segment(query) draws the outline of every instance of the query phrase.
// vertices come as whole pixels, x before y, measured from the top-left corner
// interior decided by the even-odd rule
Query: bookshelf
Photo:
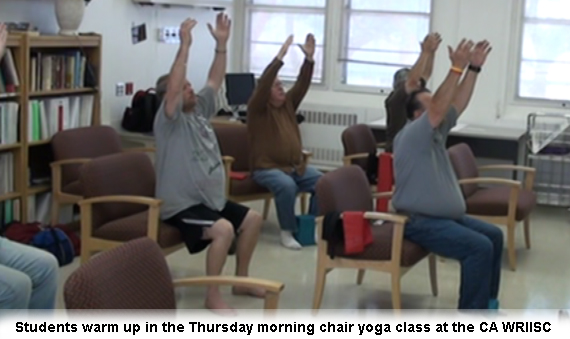
[[[59,130],[100,124],[101,45],[102,41],[101,35],[58,36],[24,33],[9,35],[6,52],[0,63],[0,223],[5,224],[17,220],[25,223],[35,221],[36,195],[52,192],[49,180],[51,176],[49,164],[53,159],[50,141],[53,134]],[[51,201],[47,201],[47,215]]]

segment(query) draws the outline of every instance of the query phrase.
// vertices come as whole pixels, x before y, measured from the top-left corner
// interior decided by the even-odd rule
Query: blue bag
[[[316,225],[316,220],[315,216],[311,215],[301,215],[296,217],[297,220],[298,230],[294,235],[295,239],[299,242],[299,244],[303,246],[307,246],[316,245],[315,233]]]
[[[31,245],[38,248],[43,249],[53,254],[57,258],[60,267],[69,264],[74,260],[75,254],[74,245],[71,240],[62,229],[46,226],[41,229],[31,240]]]

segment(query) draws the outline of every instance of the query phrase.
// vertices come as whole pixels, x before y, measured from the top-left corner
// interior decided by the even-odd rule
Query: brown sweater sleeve
[[[287,96],[292,102],[295,110],[297,110],[308,91],[310,87],[312,79],[314,67],[314,61],[310,61],[306,59],[305,60],[301,68],[296,82],[294,86],[288,91]]]
[[[247,109],[249,114],[261,114],[265,112],[268,103],[270,99],[271,91],[274,82],[280,69],[284,64],[281,60],[274,58],[272,62],[268,65],[258,80],[255,90],[250,99],[248,103]]]

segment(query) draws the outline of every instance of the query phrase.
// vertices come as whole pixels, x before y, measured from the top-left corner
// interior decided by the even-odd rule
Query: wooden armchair
[[[343,164],[346,166],[354,165],[358,165],[366,172],[368,164],[367,165],[369,153],[378,153],[378,149],[385,147],[385,143],[377,143],[371,130],[370,127],[364,124],[358,124],[346,128],[342,133],[341,138],[344,150]]]
[[[360,167],[353,165],[327,173],[319,180],[316,189],[319,205],[319,216],[317,220],[317,225],[319,237],[318,244],[316,276],[313,309],[320,308],[327,274],[334,268],[349,268],[358,270],[357,283],[361,284],[364,277],[365,270],[374,270],[389,273],[392,281],[392,303],[394,309],[401,309],[401,300],[400,283],[402,276],[423,259],[428,257],[430,274],[431,289],[434,296],[438,294],[435,256],[420,246],[409,241],[404,238],[404,229],[407,218],[393,214],[373,212],[373,195],[369,188],[368,182],[364,173]],[[332,244],[322,239],[324,216],[330,213],[341,213],[347,211],[361,211],[366,212],[364,216],[372,222],[379,220],[385,221],[380,225],[371,225],[374,238],[374,242],[357,255],[345,255],[342,244]],[[374,193],[377,198],[390,199],[392,193]],[[328,255],[329,246],[334,246],[335,259],[331,259]]]
[[[75,204],[82,198],[83,190],[79,181],[79,173],[82,165],[94,158],[126,151],[129,152],[153,152],[155,148],[132,148],[123,150],[120,138],[116,131],[112,127],[103,125],[77,128],[60,131],[53,136],[51,142],[54,157],[54,161],[50,163],[51,168],[52,184],[52,196],[51,219],[52,224],[57,224],[59,221],[59,214],[60,208],[64,205]]]
[[[515,232],[517,224],[522,221],[524,225],[524,232],[526,247],[530,250],[530,215],[536,204],[536,196],[533,191],[535,168],[507,165],[495,165],[479,167],[469,145],[461,143],[451,147],[448,150],[453,167],[461,185],[467,208],[467,213],[472,216],[491,223],[507,227],[507,243],[510,269],[516,271],[516,257]],[[523,185],[520,181],[498,178],[488,178],[480,176],[480,172],[492,170],[523,171],[526,177]],[[489,188],[481,185],[491,185]]]
[[[74,271],[64,284],[64,297],[66,309],[102,310],[117,309],[129,310],[140,309],[150,310],[167,309],[176,309],[175,287],[216,285],[251,286],[263,288],[267,291],[265,298],[264,309],[269,310],[277,309],[281,291],[284,289],[284,284],[279,282],[254,278],[227,276],[207,276],[178,279],[173,281],[166,261],[159,246],[155,241],[146,237],[142,237],[125,243],[98,256],[93,258]]]
[[[259,200],[264,200],[263,218],[267,219],[273,195],[270,191],[256,183],[251,177],[249,145],[246,125],[231,125],[218,125],[214,126],[215,132],[217,136],[224,164],[226,175],[226,192],[228,199],[237,202],[243,202]],[[302,214],[307,213],[308,207],[307,202],[308,198],[308,194],[304,193],[300,193],[301,205]],[[304,152],[304,160],[308,162],[311,155],[309,152]],[[235,176],[241,176],[239,179]]]
[[[131,240],[142,237],[147,237],[153,240],[162,248],[164,253],[169,254],[179,249],[184,245],[180,232],[175,228],[160,221],[159,212],[161,201],[154,198],[156,180],[154,167],[148,155],[140,152],[110,154],[96,158],[86,163],[82,167],[79,178],[83,193],[83,198],[78,202],[81,212],[81,263],[87,262],[93,253],[114,248]]]

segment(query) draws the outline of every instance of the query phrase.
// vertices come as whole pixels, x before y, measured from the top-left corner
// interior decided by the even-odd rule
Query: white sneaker
[[[302,247],[295,239],[290,231],[281,231],[281,242],[284,247],[295,250],[299,250],[303,248]]]

